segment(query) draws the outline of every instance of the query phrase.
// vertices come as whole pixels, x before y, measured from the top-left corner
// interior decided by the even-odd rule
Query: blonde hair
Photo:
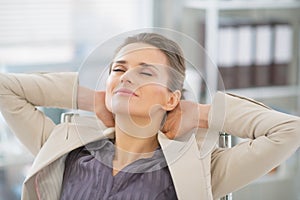
[[[168,84],[169,89],[172,91],[178,90],[182,92],[183,88],[183,85],[185,77],[185,73],[186,67],[184,58],[183,53],[179,45],[175,42],[159,34],[155,33],[141,33],[127,38],[121,46],[116,50],[116,54],[124,47],[129,44],[134,43],[143,43],[151,45],[159,49],[165,54],[172,69],[173,70],[168,70],[169,75]],[[111,67],[109,72],[110,73],[111,71]]]

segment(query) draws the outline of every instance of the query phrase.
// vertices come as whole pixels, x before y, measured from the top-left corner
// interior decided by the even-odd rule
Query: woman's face
[[[168,104],[172,93],[167,88],[168,75],[167,71],[168,67],[168,60],[164,53],[157,48],[147,44],[141,43],[134,43],[127,45],[120,50],[113,61],[110,75],[107,80],[106,91],[106,105],[109,110],[115,114],[128,114],[132,118],[149,118],[153,114],[159,112],[165,112],[168,108]]]

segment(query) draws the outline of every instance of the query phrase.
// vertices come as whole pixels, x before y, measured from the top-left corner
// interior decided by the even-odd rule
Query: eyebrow
[[[143,67],[150,67],[156,69],[158,71],[160,70],[157,68],[158,67],[152,64],[142,62],[138,64]],[[113,63],[121,64],[125,64],[129,63],[125,60],[116,60],[118,61],[114,61]]]
[[[127,64],[127,61],[123,60],[118,60],[113,62],[114,63],[123,64]]]

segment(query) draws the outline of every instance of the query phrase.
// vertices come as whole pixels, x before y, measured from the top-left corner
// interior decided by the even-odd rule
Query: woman
[[[151,33],[142,33],[129,38],[125,42],[118,50],[112,62],[105,92],[92,91],[79,86],[76,73],[22,74],[1,74],[0,103],[1,111],[8,124],[26,146],[37,157],[25,181],[23,189],[23,199],[178,199],[216,199],[241,187],[266,173],[289,157],[300,145],[300,118],[277,112],[250,99],[217,92],[211,105],[203,105],[180,100],[185,68],[182,52],[176,43],[160,35]],[[202,149],[200,136],[204,129],[206,135],[223,131],[249,140],[230,149],[215,148],[204,156],[200,156]],[[40,111],[35,108],[37,106],[56,107],[81,109],[95,112],[98,118],[80,116],[74,118],[72,122],[56,125]],[[226,112],[222,109],[225,104]]]

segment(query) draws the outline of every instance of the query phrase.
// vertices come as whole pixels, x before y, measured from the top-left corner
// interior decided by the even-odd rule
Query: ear
[[[167,111],[170,111],[174,109],[178,104],[180,102],[181,96],[181,92],[178,90],[177,90],[173,92],[169,92],[169,97],[168,97],[166,105],[162,107]]]

